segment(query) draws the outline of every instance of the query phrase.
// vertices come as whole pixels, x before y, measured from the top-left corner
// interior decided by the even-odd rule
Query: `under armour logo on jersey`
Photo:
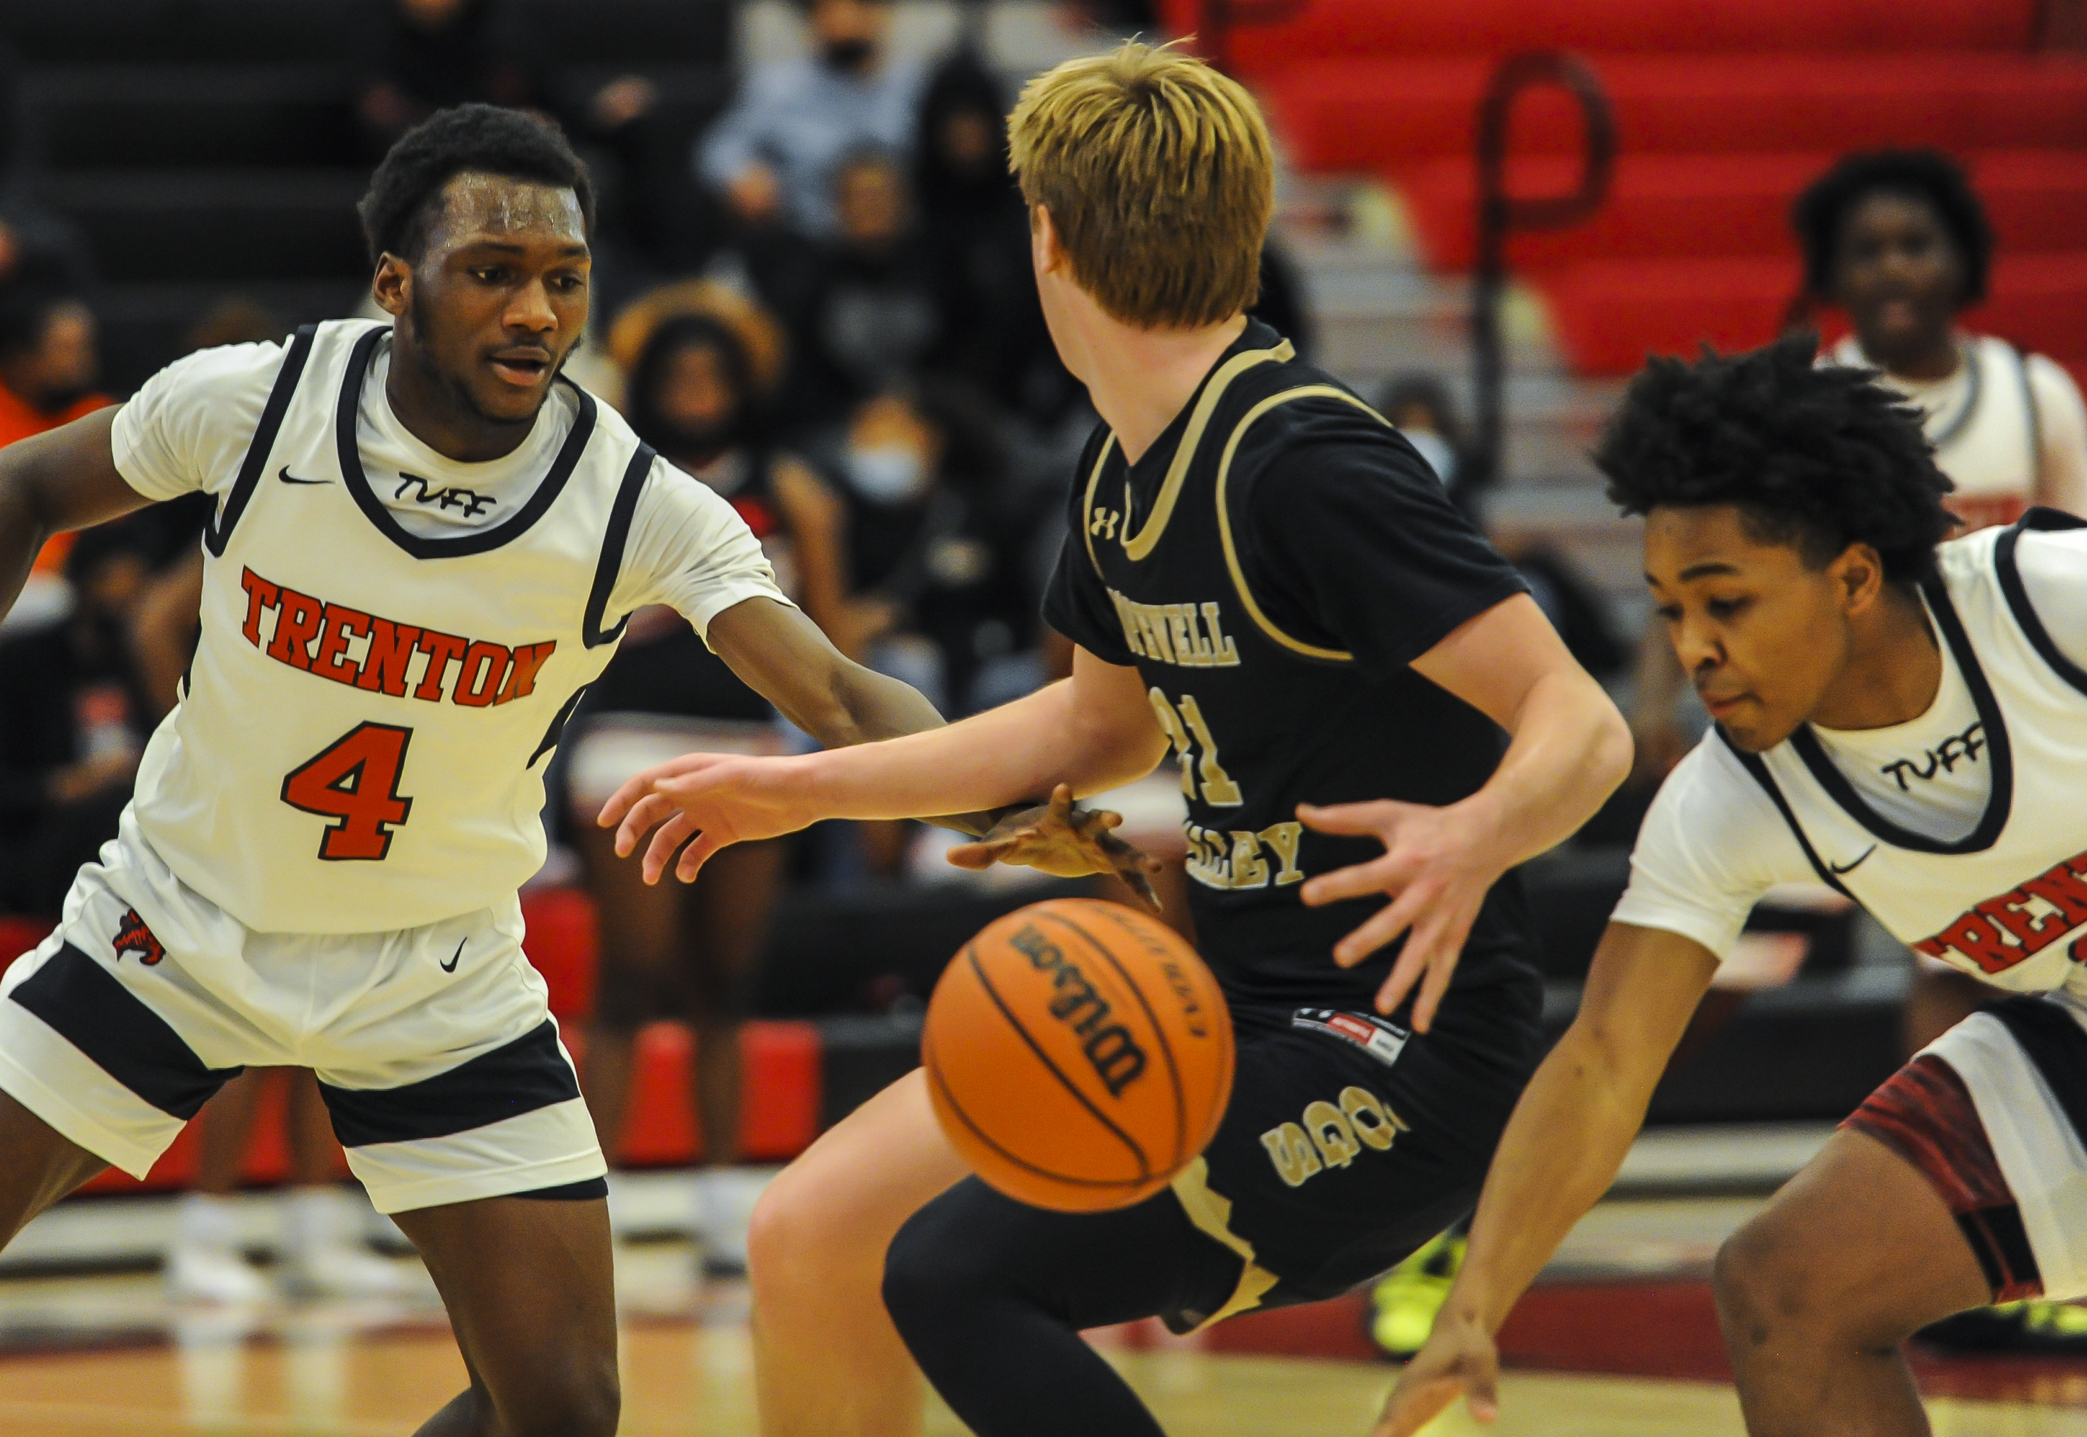
[[[144,966],[158,965],[166,955],[164,947],[134,908],[125,911],[112,944],[115,956],[119,961],[125,953],[137,953]]]
[[[1089,533],[1107,540],[1114,538],[1120,516],[1116,511],[1098,510],[1091,514],[1089,526]]]
[[[493,507],[497,501],[493,496],[479,494],[466,488],[458,487],[434,488],[429,481],[422,477],[402,472],[400,482],[394,494],[394,499],[403,499],[408,489],[417,486],[413,502],[436,506],[445,511],[454,508],[462,508],[465,517],[475,517]]]

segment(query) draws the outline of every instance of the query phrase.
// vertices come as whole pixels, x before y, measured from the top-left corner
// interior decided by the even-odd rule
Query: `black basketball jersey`
[[[1486,717],[1408,667],[1460,624],[1526,587],[1445,496],[1432,471],[1403,438],[1340,383],[1300,362],[1271,329],[1255,321],[1212,370],[1182,413],[1135,466],[1104,427],[1088,443],[1072,491],[1070,531],[1045,603],[1047,621],[1102,660],[1139,669],[1160,726],[1172,740],[1187,801],[1191,906],[1201,950],[1234,1002],[1365,1008],[1381,985],[1397,947],[1344,971],[1331,958],[1332,945],[1388,900],[1380,896],[1312,909],[1298,898],[1304,879],[1382,855],[1379,842],[1316,834],[1297,821],[1296,806],[1388,798],[1439,806],[1465,798],[1488,781],[1505,749],[1505,735]],[[1513,874],[1489,894],[1458,966],[1457,987],[1532,980],[1526,912]]]

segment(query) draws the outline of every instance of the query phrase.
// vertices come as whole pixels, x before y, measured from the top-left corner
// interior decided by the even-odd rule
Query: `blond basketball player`
[[[1056,346],[1103,416],[1074,476],[1069,533],[1045,606],[1049,621],[1078,645],[1071,679],[926,739],[795,760],[687,758],[634,782],[605,811],[627,852],[659,823],[645,865],[689,876],[723,844],[795,830],[823,816],[891,817],[958,811],[1063,784],[1091,793],[1143,776],[1171,750],[1181,766],[1198,945],[1224,986],[1238,1038],[1237,1081],[1217,1138],[1170,1191],[1115,1213],[1069,1215],[1027,1208],[964,1176],[914,1073],[834,1129],[773,1185],[756,1216],[751,1252],[764,1428],[794,1437],[904,1433],[920,1418],[910,1353],[971,1430],[985,1437],[1153,1437],[1155,1421],[1078,1330],[1157,1314],[1183,1332],[1256,1307],[1315,1300],[1377,1275],[1460,1216],[1537,1050],[1538,989],[1519,889],[1503,873],[1578,828],[1623,775],[1629,742],[1619,716],[1410,445],[1341,384],[1298,362],[1282,336],[1247,318],[1273,202],[1272,147],[1254,103],[1235,83],[1180,53],[1133,44],[1033,81],[1010,122],[1014,164],[1032,211],[1035,272]]]

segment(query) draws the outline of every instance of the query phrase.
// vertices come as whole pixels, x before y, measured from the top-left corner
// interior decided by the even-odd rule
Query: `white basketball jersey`
[[[623,618],[605,614],[636,505],[654,458],[615,414],[582,392],[569,437],[529,499],[504,522],[456,537],[422,538],[403,529],[370,488],[356,444],[357,401],[385,325],[350,320],[307,327],[292,342],[242,467],[206,533],[201,638],[178,705],[154,734],[141,765],[133,808],[142,834],[182,881],[255,930],[312,933],[368,932],[416,927],[508,899],[544,860],[542,773],[567,717],[612,656]]]
[[[2052,641],[2027,598],[2013,555],[2023,528],[2078,528],[2081,522],[2049,510],[2034,510],[2015,527],[1990,529],[1940,547],[1938,576],[1922,585],[1931,614],[1973,694],[1990,756],[1991,796],[1977,826],[1961,840],[1944,842],[1904,829],[1876,812],[1835,767],[1807,725],[1764,754],[1738,757],[1775,802],[1822,880],[1856,900],[1908,946],[2000,987],[2021,991],[2087,988],[2087,676]]]

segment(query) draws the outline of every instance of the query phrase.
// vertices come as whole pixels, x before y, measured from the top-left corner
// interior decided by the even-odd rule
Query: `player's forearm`
[[[146,502],[115,470],[110,450],[109,432],[115,409],[101,410],[47,433],[20,440],[0,450],[0,615],[12,608],[44,543],[57,533],[105,521],[143,506]]]
[[[1148,773],[1155,759],[1150,753],[1131,750],[1109,728],[1075,706],[1072,681],[1061,681],[1006,705],[947,726],[862,748],[834,750],[805,757],[803,779],[819,810],[831,817],[861,819],[920,817],[987,811],[1046,797],[1057,783],[1069,783],[1077,796],[1099,791]]]
[[[1604,691],[1592,679],[1576,668],[1546,675],[1531,686],[1513,720],[1511,743],[1492,779],[1466,803],[1482,814],[1501,846],[1503,869],[1545,852],[1575,833],[1602,805],[1630,771],[1632,743],[1628,727]]]
[[[1649,1074],[1621,1072],[1601,1044],[1576,1024],[1549,1055],[1520,1099],[1496,1153],[1474,1220],[1467,1258],[1446,1306],[1493,1333],[1578,1221],[1611,1187],[1642,1123],[1661,1065],[1650,1065]]]

